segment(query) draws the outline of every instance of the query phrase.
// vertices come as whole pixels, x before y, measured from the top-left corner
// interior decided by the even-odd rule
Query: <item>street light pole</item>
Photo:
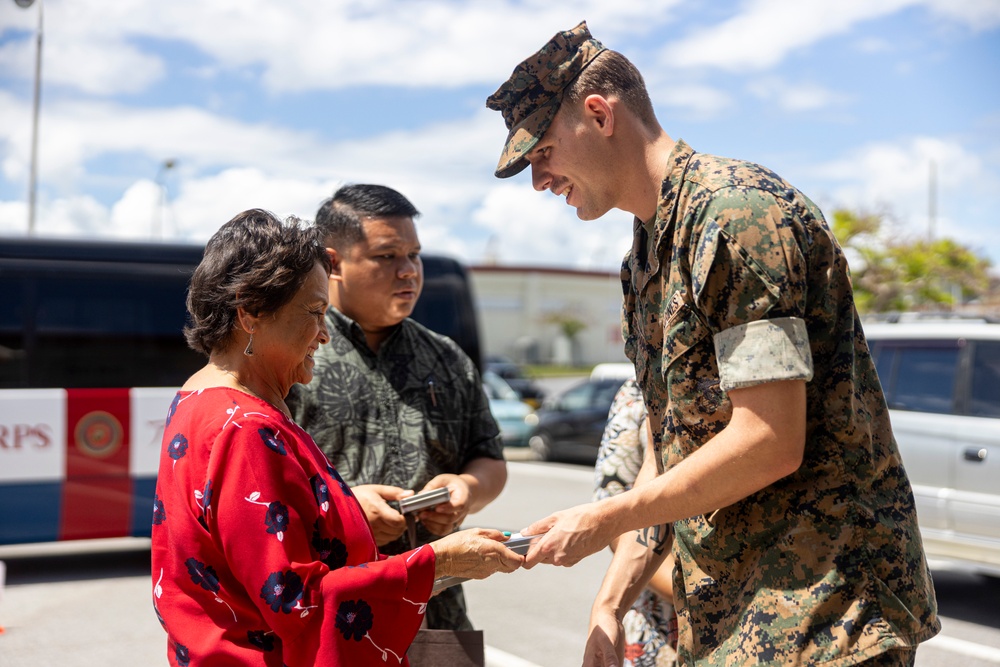
[[[156,177],[156,182],[159,187],[159,195],[154,218],[154,226],[152,232],[152,236],[154,240],[163,240],[163,218],[164,210],[167,205],[167,199],[166,172],[174,168],[176,161],[173,159],[166,159],[161,164]]]
[[[27,233],[29,237],[34,234],[36,214],[37,168],[38,133],[40,104],[41,62],[43,39],[43,0],[38,0],[38,25],[36,39],[36,51],[34,80],[32,131],[28,201],[28,224]],[[23,8],[30,7],[35,0],[14,0],[17,5]]]

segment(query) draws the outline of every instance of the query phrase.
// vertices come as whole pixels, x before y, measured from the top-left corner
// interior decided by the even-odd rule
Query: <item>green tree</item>
[[[882,216],[839,209],[833,213],[832,229],[842,246],[852,253],[851,272],[856,304],[860,312],[953,308],[988,295],[991,289],[990,262],[956,241],[946,238],[931,240],[906,238],[886,230]]]

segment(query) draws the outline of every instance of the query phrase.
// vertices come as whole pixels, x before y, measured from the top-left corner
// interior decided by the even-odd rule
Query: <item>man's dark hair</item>
[[[654,110],[643,77],[636,67],[623,54],[610,50],[606,50],[597,56],[564,91],[563,102],[576,103],[595,93],[607,97],[614,95],[623,101],[626,107],[640,119],[649,128],[657,126]]]
[[[369,218],[407,217],[415,218],[421,214],[406,197],[397,191],[386,186],[370,184],[349,184],[338,189],[333,196],[322,203],[316,214],[315,225],[325,243],[339,251],[349,248],[364,238],[363,220]]]
[[[274,313],[294,297],[318,262],[330,273],[331,261],[315,229],[291,217],[284,223],[271,213],[260,209],[252,209],[240,213],[221,227],[207,243],[203,257],[192,277],[186,302],[191,323],[183,328],[189,347],[206,355],[225,349],[232,342],[239,306],[254,315]]]

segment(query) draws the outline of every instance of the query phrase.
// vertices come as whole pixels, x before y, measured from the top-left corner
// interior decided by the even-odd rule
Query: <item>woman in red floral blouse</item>
[[[477,529],[458,532],[390,559],[379,555],[363,512],[351,492],[308,435],[292,421],[283,400],[293,383],[311,381],[314,351],[329,338],[324,322],[330,262],[311,230],[256,209],[238,215],[214,234],[192,279],[188,299],[191,324],[184,330],[190,346],[208,355],[208,363],[182,386],[168,410],[154,503],[152,565],[154,608],[168,635],[168,658],[173,666],[228,664],[282,666],[407,664],[405,653],[420,625],[435,578],[450,575],[475,578],[516,570],[524,559],[503,546],[500,531]]]

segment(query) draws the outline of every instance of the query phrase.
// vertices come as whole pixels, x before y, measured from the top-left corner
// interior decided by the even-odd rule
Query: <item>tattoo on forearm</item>
[[[636,541],[643,546],[652,550],[657,555],[661,555],[670,542],[671,532],[667,524],[644,528],[636,531],[637,534]]]

